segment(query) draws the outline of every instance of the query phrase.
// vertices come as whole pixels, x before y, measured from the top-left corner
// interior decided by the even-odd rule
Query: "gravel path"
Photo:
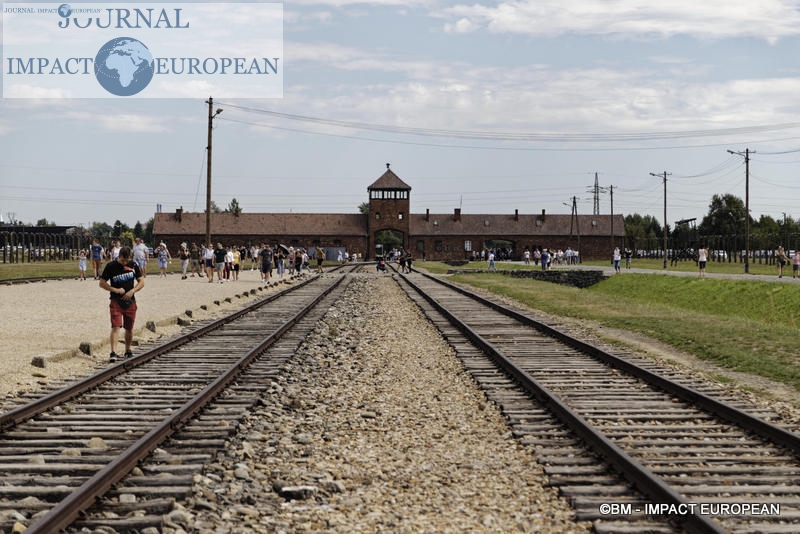
[[[5,370],[0,375],[0,398],[15,396],[22,392],[36,389],[53,381],[86,374],[98,366],[107,364],[109,351],[108,340],[110,325],[108,306],[109,294],[100,288],[96,280],[65,280],[0,286],[0,315],[3,319],[0,331],[0,359]],[[264,293],[259,291],[255,297],[235,298],[236,294],[244,294],[260,285],[259,272],[247,270],[241,273],[239,282],[209,284],[206,278],[188,278],[182,281],[179,275],[160,277],[156,274],[145,277],[145,287],[136,295],[137,309],[134,342],[144,342],[177,333],[177,318],[190,309],[194,319],[207,319],[236,308]],[[78,348],[83,341],[92,344],[91,357],[81,353]],[[149,320],[156,324],[155,334],[144,327]],[[35,357],[42,359],[44,367],[30,365]],[[202,310],[204,304],[209,310]]]
[[[204,476],[197,478],[195,499],[187,507],[194,518],[189,528],[202,533],[263,532],[390,532],[394,533],[501,532],[589,533],[589,525],[574,522],[572,510],[553,488],[544,487],[545,479],[531,448],[522,446],[513,438],[496,406],[490,404],[432,325],[389,277],[360,276],[317,327],[314,335],[300,349],[279,380],[269,385],[262,407],[255,410]],[[294,492],[282,499],[276,491]]]

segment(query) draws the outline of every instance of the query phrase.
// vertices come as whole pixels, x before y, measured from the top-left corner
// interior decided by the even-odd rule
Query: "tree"
[[[152,216],[146,223],[144,232],[143,239],[145,243],[152,243],[153,241],[154,222],[154,218]]]
[[[92,235],[97,237],[101,239],[109,237],[111,233],[112,227],[106,223],[98,222],[93,222],[91,226],[91,231]]]
[[[133,246],[134,242],[134,236],[133,231],[127,230],[122,232],[119,238],[122,245]]]
[[[367,202],[362,202],[358,207],[359,213],[366,215],[369,215],[369,203]]]
[[[390,250],[394,248],[401,248],[403,245],[402,233],[391,229],[387,229],[376,232],[375,237],[375,244],[383,244],[386,250]]]
[[[214,213],[222,213],[223,211],[212,199],[210,203],[211,207],[211,212]]]
[[[131,232],[131,228],[127,224],[123,223],[119,220],[116,220],[113,226],[111,233],[111,237],[119,238],[124,234],[122,233]]]
[[[229,203],[227,208],[224,212],[229,213],[238,214],[242,212],[242,210],[236,198],[232,198],[231,202]]]
[[[730,194],[719,195],[715,194],[712,198],[709,207],[709,211],[700,224],[699,229],[701,235],[730,235],[743,234],[745,229],[746,211],[744,203],[740,198]],[[751,227],[753,222],[751,217]]]
[[[142,225],[140,221],[137,220],[137,221],[134,226],[133,230],[133,234],[135,238],[142,238],[144,233],[144,230]]]
[[[754,230],[762,233],[769,234],[779,234],[781,228],[783,224],[778,222],[770,216],[761,214],[758,222],[753,225]]]
[[[625,216],[624,220],[625,224],[625,235],[634,238],[654,238],[663,236],[663,231],[659,223],[653,216],[649,215],[643,216],[637,213],[631,215]]]
[[[652,251],[661,249],[661,241],[663,237],[663,230],[656,218],[650,215],[641,215],[636,213],[624,217],[625,234],[627,246],[635,251],[646,250]]]
[[[51,226],[55,226],[55,222],[48,222],[47,218],[42,218],[37,221],[36,226],[39,227]]]

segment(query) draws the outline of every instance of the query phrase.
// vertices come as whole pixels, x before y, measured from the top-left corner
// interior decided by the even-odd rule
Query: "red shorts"
[[[126,308],[122,307],[117,300],[110,300],[109,308],[112,328],[118,327],[122,327],[126,330],[132,330],[134,325],[137,307],[135,300],[131,305]]]

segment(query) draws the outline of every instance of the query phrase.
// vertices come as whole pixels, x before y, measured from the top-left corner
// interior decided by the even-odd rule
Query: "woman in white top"
[[[698,254],[699,276],[704,278],[705,273],[708,255],[708,249],[703,247],[698,250]]]

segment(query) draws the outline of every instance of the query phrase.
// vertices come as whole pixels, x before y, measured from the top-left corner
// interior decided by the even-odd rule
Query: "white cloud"
[[[173,98],[195,98],[199,95],[209,95],[220,94],[219,88],[208,82],[203,80],[190,80],[181,82],[171,81],[159,81],[158,86],[165,94],[169,94]]]
[[[799,111],[796,96],[800,90],[800,78],[745,79],[717,82],[684,79],[667,83],[653,71],[622,71],[610,69],[583,69],[557,70],[544,67],[511,69],[489,68],[460,69],[456,66],[431,65],[441,76],[389,84],[357,85],[341,84],[329,87],[329,92],[304,95],[301,114],[379,124],[471,131],[562,133],[609,133],[684,131],[741,127],[787,123],[787,116],[797,116]],[[287,126],[308,130],[317,128],[305,123],[296,123]],[[286,87],[287,94],[295,93],[294,88]]]
[[[443,30],[455,33],[484,28],[493,33],[514,33],[548,37],[552,37],[569,33],[619,36],[637,39],[653,37],[668,37],[676,35],[690,35],[697,38],[717,38],[750,36],[774,43],[782,37],[798,35],[800,31],[800,13],[794,0],[761,0],[757,2],[741,0],[672,0],[668,2],[652,2],[640,0],[606,0],[599,2],[592,0],[513,0],[494,5],[475,4],[467,5],[463,4],[434,11],[433,16],[447,20]]]
[[[48,120],[65,120],[71,122],[85,122],[106,132],[119,133],[163,133],[171,130],[164,124],[169,118],[161,117],[157,118],[145,115],[125,113],[102,113],[98,111],[82,111],[76,109],[60,112],[55,110],[47,114]]]
[[[59,99],[70,98],[70,91],[64,89],[56,88],[51,89],[23,84],[9,83],[4,86],[3,93],[4,98],[44,99]]]
[[[162,122],[163,120],[143,115],[131,114],[108,114],[100,117],[94,117],[93,120],[99,120],[102,129],[109,132],[138,133],[157,133],[170,131]]]
[[[471,19],[464,17],[462,17],[454,23],[446,23],[444,27],[447,33],[470,33],[478,29],[479,29],[477,25],[473,23]]]

